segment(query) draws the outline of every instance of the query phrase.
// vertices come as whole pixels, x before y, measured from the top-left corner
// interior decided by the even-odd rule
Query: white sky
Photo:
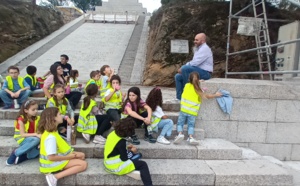
[[[162,0],[139,0],[140,3],[142,3],[144,8],[147,8],[147,11],[151,13],[154,12],[152,11],[158,9],[161,5],[160,1]],[[102,0],[103,2],[107,1],[106,2],[109,0]]]

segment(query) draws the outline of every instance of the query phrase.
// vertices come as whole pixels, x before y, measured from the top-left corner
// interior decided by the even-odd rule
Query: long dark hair
[[[55,63],[52,65],[51,65],[50,69],[51,75],[52,73],[54,80],[53,78],[53,82],[56,86],[56,84],[65,84],[65,80],[62,74],[61,76],[63,80],[63,82],[60,81],[59,78],[60,75],[57,74],[57,68],[62,65]]]
[[[115,132],[119,137],[124,138],[128,137],[133,135],[135,131],[136,125],[135,121],[132,118],[128,117],[123,119],[122,119],[116,122],[116,125],[114,126],[115,130]]]
[[[158,106],[162,107],[162,103],[163,101],[161,89],[158,87],[156,87],[152,89],[148,95],[147,99],[146,100],[146,104],[153,110],[151,111],[155,111],[157,106]]]
[[[137,87],[131,87],[128,91],[126,101],[125,99],[124,103],[122,107],[123,112],[124,110],[124,109],[128,101],[131,105],[131,107],[133,111],[137,112],[139,111],[141,96],[140,89]],[[137,95],[137,98],[135,102],[137,106],[135,109],[134,104],[135,103],[132,103],[129,99],[129,94],[130,92],[135,93],[133,94]]]
[[[83,102],[84,106],[83,104],[83,110],[86,110],[90,104],[91,100],[92,99],[93,99],[97,96],[98,90],[98,86],[95,84],[89,84],[86,88],[86,92],[87,96],[84,98]]]
[[[75,83],[76,78],[76,74],[77,76],[79,74],[78,70],[74,70],[76,69],[72,70],[71,70],[70,74],[70,78],[72,78]]]

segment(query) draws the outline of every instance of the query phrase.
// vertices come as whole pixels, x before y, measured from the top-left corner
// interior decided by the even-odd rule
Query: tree
[[[102,0],[72,0],[76,6],[77,7],[81,9],[85,12],[85,11],[90,9],[94,7],[95,6],[100,6],[102,4]]]

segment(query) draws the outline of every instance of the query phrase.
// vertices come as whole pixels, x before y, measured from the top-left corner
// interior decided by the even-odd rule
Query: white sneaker
[[[86,143],[89,143],[90,141],[90,134],[82,133],[83,138]]]
[[[198,145],[199,143],[199,141],[198,141],[192,137],[189,137],[187,141],[188,141],[190,145]]]
[[[170,143],[165,137],[161,136],[160,135],[157,139],[157,142],[162,144],[169,145]]]
[[[56,186],[57,184],[57,180],[53,174],[47,174],[46,177],[46,181],[47,179],[48,186]]]
[[[126,175],[132,178],[137,180],[141,180],[140,171],[133,171],[127,174]]]
[[[105,138],[100,135],[95,135],[93,142],[94,143],[101,144],[105,144],[106,140]]]
[[[182,134],[178,134],[180,135],[176,136],[173,143],[175,144],[179,144],[184,138],[184,135]]]

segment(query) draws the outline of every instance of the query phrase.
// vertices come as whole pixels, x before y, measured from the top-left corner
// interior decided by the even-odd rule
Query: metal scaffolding
[[[263,79],[265,75],[269,75],[269,79],[272,80],[274,74],[296,74],[300,73],[300,69],[297,71],[272,71],[271,66],[271,62],[270,58],[272,54],[272,47],[280,46],[292,43],[299,42],[300,38],[286,42],[277,43],[272,45],[271,46],[268,25],[268,21],[283,22],[291,22],[286,20],[268,19],[267,16],[266,8],[265,4],[265,0],[252,0],[252,3],[245,7],[241,10],[234,14],[232,13],[233,1],[234,0],[230,0],[229,17],[228,30],[226,52],[226,64],[225,79],[230,75],[255,74],[260,75],[261,79]],[[241,51],[230,53],[230,49],[231,29],[232,19],[239,19],[239,22],[251,23],[247,25],[252,25],[251,29],[245,29],[240,31],[243,35],[254,36],[256,43],[256,48],[249,49]],[[253,72],[228,72],[228,64],[230,56],[244,53],[253,51],[257,52],[259,67],[259,71]],[[253,17],[243,17],[239,15],[250,7],[253,7],[253,13],[254,13]],[[291,3],[300,7],[300,0],[287,0]],[[256,11],[259,7],[260,11]]]

